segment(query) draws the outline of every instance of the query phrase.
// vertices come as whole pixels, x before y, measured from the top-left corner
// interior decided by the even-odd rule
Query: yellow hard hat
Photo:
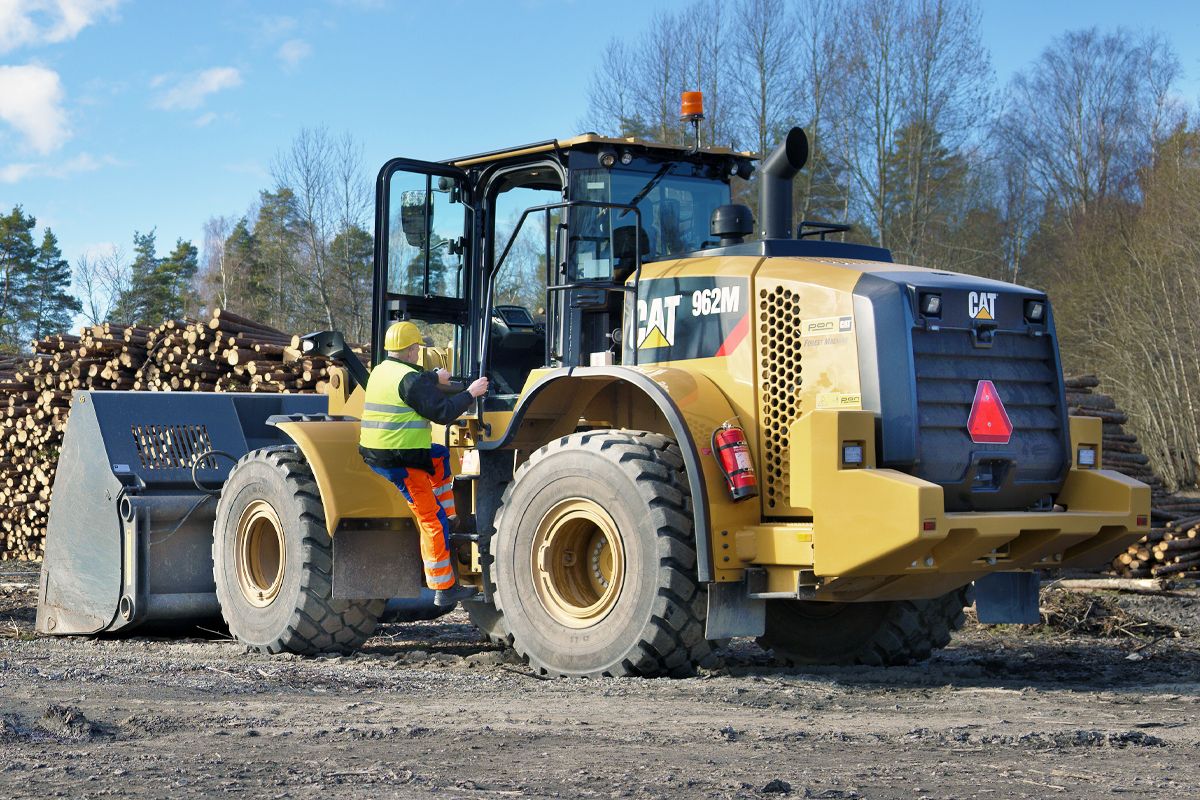
[[[423,339],[422,335],[417,325],[410,321],[400,321],[392,324],[386,331],[384,345],[385,351],[399,351],[404,350],[414,344],[420,343]]]

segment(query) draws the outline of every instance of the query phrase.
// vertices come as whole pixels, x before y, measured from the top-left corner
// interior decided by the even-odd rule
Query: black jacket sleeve
[[[467,391],[451,395],[442,392],[438,385],[436,373],[430,370],[406,375],[399,385],[399,394],[411,408],[423,417],[436,423],[446,425],[461,417],[474,400]]]

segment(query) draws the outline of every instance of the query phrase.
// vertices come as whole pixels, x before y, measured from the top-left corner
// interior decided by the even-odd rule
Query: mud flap
[[[979,622],[985,624],[1036,624],[1040,622],[1039,599],[1040,577],[1039,572],[999,572],[984,576],[975,581],[975,603]]]
[[[344,520],[333,540],[333,595],[334,599],[363,600],[387,598],[417,598],[424,585],[418,532],[411,518],[390,520]]]
[[[737,637],[758,637],[765,633],[766,601],[749,597],[746,582],[716,582],[708,584],[708,604],[705,635],[706,639],[713,640]]]

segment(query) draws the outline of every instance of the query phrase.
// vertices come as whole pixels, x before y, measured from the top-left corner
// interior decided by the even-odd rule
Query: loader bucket
[[[75,393],[52,491],[36,622],[38,632],[50,634],[88,634],[124,630],[152,622],[186,624],[219,617],[211,552],[217,494],[236,460],[251,450],[289,443],[282,433],[265,422],[272,414],[326,414],[327,398],[321,395],[166,393],[83,391]]]

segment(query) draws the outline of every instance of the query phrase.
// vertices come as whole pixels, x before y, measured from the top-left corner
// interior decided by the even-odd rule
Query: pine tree
[[[947,228],[955,224],[963,191],[967,188],[967,165],[962,155],[945,148],[939,132],[919,123],[913,123],[900,129],[885,164],[887,191],[884,196],[883,240],[895,253],[898,260],[908,263],[924,263],[929,254],[925,245],[943,236]]]
[[[274,192],[261,192],[259,210],[253,230],[262,284],[263,304],[266,315],[265,321],[284,330],[296,326],[292,323],[298,318],[305,319],[309,316],[304,299],[308,287],[295,284],[296,266],[296,253],[300,240],[295,194],[286,187]]]
[[[150,276],[145,315],[146,320],[151,322],[182,317],[195,303],[196,295],[191,286],[198,268],[198,249],[190,242],[179,238],[173,251],[166,257],[160,260]]]
[[[345,305],[343,312],[345,333],[353,341],[367,341],[371,334],[370,327],[373,275],[373,240],[371,234],[357,225],[351,225],[336,235],[329,248],[333,265],[340,278],[339,284],[341,299]]]
[[[251,230],[247,218],[241,217],[225,241],[225,256],[231,284],[228,296],[230,309],[249,318],[266,320],[272,308],[271,282],[259,250],[257,237]]]
[[[46,227],[41,245],[33,262],[27,302],[27,338],[36,340],[50,334],[64,332],[71,328],[75,315],[82,311],[81,301],[68,292],[72,276],[69,262],[63,258],[55,236],[50,229]]]
[[[32,235],[36,222],[35,218],[24,213],[20,206],[15,206],[10,214],[0,217],[0,352],[19,352],[23,344],[21,337],[34,263],[38,253]]]
[[[163,318],[155,319],[148,314],[154,291],[154,276],[160,263],[156,253],[156,233],[153,228],[149,233],[144,234],[134,231],[134,260],[130,267],[130,279],[128,288],[119,296],[112,312],[113,319],[119,323],[129,325],[138,323],[156,325],[162,322]]]

